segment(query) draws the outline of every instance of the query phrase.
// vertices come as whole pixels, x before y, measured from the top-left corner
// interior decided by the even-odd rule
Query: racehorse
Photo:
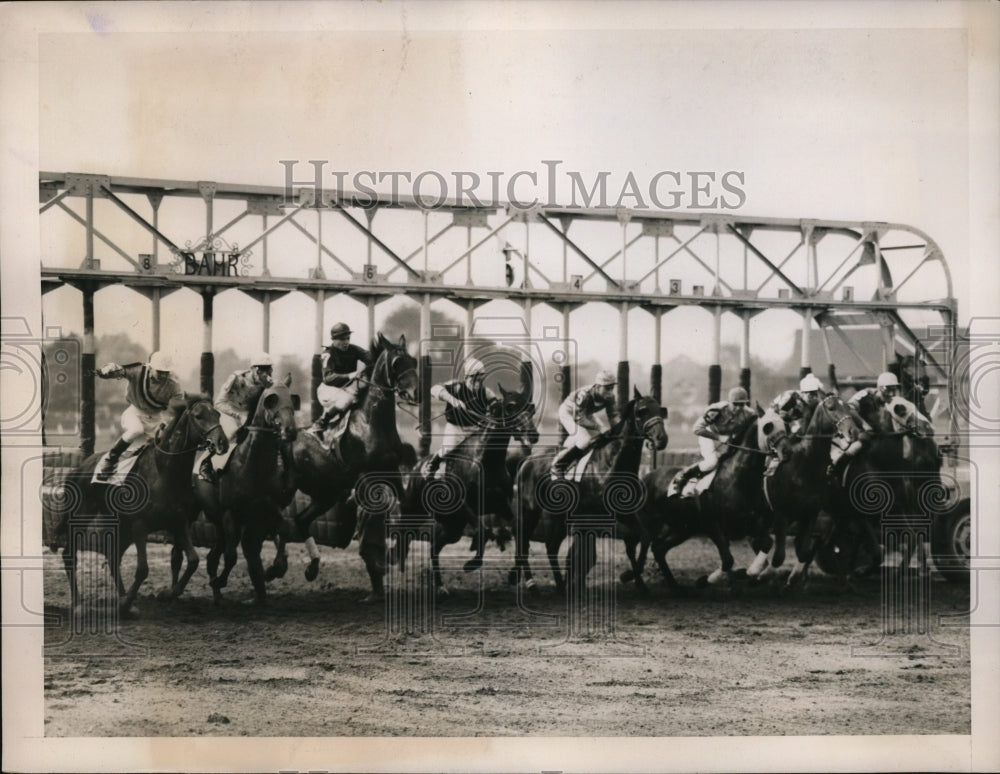
[[[397,344],[392,344],[380,333],[370,346],[374,363],[364,376],[366,391],[360,404],[351,409],[343,434],[328,448],[312,433],[300,432],[293,445],[296,487],[311,498],[310,505],[295,516],[296,530],[305,537],[311,560],[306,572],[306,580],[314,580],[318,573],[319,558],[315,543],[308,531],[310,523],[335,505],[340,539],[337,547],[346,547],[352,539],[358,518],[357,502],[349,495],[362,474],[379,471],[397,474],[401,466],[414,463],[412,448],[400,440],[396,423],[396,399],[401,398],[412,406],[417,404],[417,360],[407,352],[405,336],[401,336]],[[373,599],[382,597],[385,563],[385,543],[384,526],[380,518],[367,518],[362,513],[360,533],[360,552],[371,582]]]
[[[733,440],[718,461],[714,479],[704,491],[688,497],[669,493],[675,469],[663,468],[650,472],[643,480],[647,500],[638,515],[643,543],[634,579],[638,587],[642,588],[642,571],[647,548],[652,548],[654,558],[670,588],[678,592],[680,588],[666,561],[666,552],[696,535],[708,536],[717,548],[721,561],[721,573],[728,575],[733,570],[734,558],[730,550],[730,540],[750,537],[755,551],[766,556],[773,544],[770,532],[771,512],[765,500],[761,482],[766,462],[766,451],[759,447],[758,428],[768,436],[775,429],[771,418],[753,417],[732,433]],[[636,547],[626,544],[631,559]]]
[[[427,515],[434,518],[434,526],[431,541],[431,558],[436,589],[443,594],[448,593],[442,582],[438,558],[442,547],[460,540],[467,525],[473,532],[472,548],[477,554],[464,565],[466,573],[480,568],[486,541],[492,538],[503,548],[514,520],[511,504],[512,486],[507,463],[507,449],[511,438],[515,437],[528,444],[537,443],[538,433],[534,418],[535,407],[528,397],[516,391],[509,392],[499,385],[500,398],[490,404],[479,428],[470,434],[444,458],[445,474],[440,479],[426,477],[422,464],[408,482],[402,505],[402,512],[407,515]],[[403,569],[412,534],[404,531],[401,543],[394,546],[391,560],[397,560]],[[499,530],[494,534],[492,525],[483,520],[491,513]]]
[[[207,569],[216,604],[221,600],[221,592],[236,561],[236,544],[241,544],[257,603],[263,603],[266,597],[265,576],[260,557],[261,545],[266,535],[275,533],[279,544],[274,575],[282,575],[281,560],[287,561],[281,535],[282,518],[280,510],[289,503],[295,492],[292,461],[292,444],[296,438],[295,413],[299,397],[291,395],[288,386],[290,379],[283,384],[276,384],[262,391],[250,421],[241,428],[236,445],[215,486],[200,477],[196,477],[195,490],[196,496],[208,519],[216,527],[216,540],[207,557]],[[224,553],[225,564],[221,575],[217,575],[219,560]]]
[[[871,395],[865,395],[857,401],[857,412],[874,430],[867,446],[851,460],[839,481],[835,484],[831,506],[838,545],[845,557],[837,569],[839,574],[846,575],[858,569],[868,573],[876,569],[881,558],[880,539],[875,529],[882,514],[874,505],[885,500],[885,513],[901,518],[901,524],[911,524],[912,520],[903,517],[915,515],[933,515],[943,513],[949,506],[949,496],[940,480],[941,456],[933,437],[921,433],[914,427],[898,425]],[[861,568],[854,567],[854,556],[861,551],[873,557],[869,566]],[[901,570],[908,565],[912,546],[909,542],[902,542]],[[867,541],[867,552],[861,541]]]
[[[516,549],[515,566],[507,577],[511,583],[522,582],[531,593],[537,593],[529,562],[529,543],[532,539],[545,543],[549,561],[558,591],[566,590],[566,582],[559,565],[558,550],[570,529],[568,521],[574,511],[581,513],[610,513],[617,521],[628,519],[641,505],[641,483],[637,477],[644,442],[648,442],[657,450],[665,449],[668,441],[664,420],[667,412],[655,399],[634,390],[634,397],[624,408],[621,419],[615,426],[598,435],[592,444],[593,453],[584,476],[578,484],[565,480],[551,481],[551,467],[557,448],[534,454],[522,463],[516,479],[515,499],[519,507],[515,531]],[[592,545],[571,544],[567,567],[571,583],[583,582],[596,560]]]
[[[827,474],[832,443],[846,449],[863,432],[854,410],[837,395],[829,395],[817,404],[802,436],[788,435],[778,442],[780,462],[772,475],[764,478],[764,494],[773,513],[775,546],[772,564],[777,568],[784,563],[785,537],[789,523],[796,524],[795,548],[797,562],[787,580],[789,586],[805,579],[805,573],[816,552],[815,530],[818,514],[831,503],[831,488]]]
[[[169,595],[175,598],[181,594],[200,561],[191,539],[190,522],[197,509],[190,478],[196,451],[207,446],[215,453],[224,453],[229,445],[219,422],[219,415],[208,397],[193,395],[170,404],[171,419],[137,458],[134,466],[121,486],[92,483],[95,468],[103,456],[99,453],[91,456],[72,472],[64,483],[78,501],[64,522],[67,535],[63,558],[70,585],[72,605],[75,610],[80,600],[75,574],[76,552],[85,548],[74,539],[70,529],[89,527],[103,516],[113,516],[116,521],[116,555],[107,555],[112,546],[102,542],[102,548],[120,595],[120,614],[128,618],[140,586],[148,575],[146,544],[148,533],[163,530],[172,534],[174,542],[187,557],[187,565],[182,576],[175,578]],[[126,593],[121,577],[120,562],[125,551],[133,542],[136,546],[137,562],[133,583]]]

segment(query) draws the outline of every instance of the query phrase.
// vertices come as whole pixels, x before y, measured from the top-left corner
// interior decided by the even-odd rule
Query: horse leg
[[[189,522],[186,521],[180,535],[181,539],[180,547],[187,559],[187,563],[183,575],[180,576],[179,580],[175,580],[170,592],[171,597],[176,598],[180,596],[196,570],[199,564],[199,557],[197,551],[194,546]],[[178,548],[177,542],[173,548]]]
[[[288,563],[286,547],[286,542],[281,533],[280,524],[274,535],[274,540],[276,551],[275,557],[265,574],[265,579],[268,581],[284,577],[288,568]]]
[[[755,557],[751,564],[747,570],[748,577],[758,579],[764,577],[769,568],[768,559],[768,555],[774,546],[774,541],[769,532],[764,532],[755,536],[750,542],[751,547],[755,552]]]
[[[472,539],[472,548],[475,552],[475,556],[463,565],[464,572],[471,572],[480,568],[483,563],[483,556],[485,548],[485,531],[481,522],[479,527],[475,532]]]
[[[807,579],[808,568],[814,557],[816,549],[816,544],[814,532],[815,524],[815,515],[814,517],[801,520],[798,526],[795,540],[796,562],[787,580],[787,586],[792,587],[796,585],[804,586]]]
[[[309,533],[309,526],[319,514],[323,513],[330,507],[330,503],[314,499],[305,510],[295,515],[294,520],[297,532],[305,538],[305,546],[310,560],[305,571],[305,577],[307,581],[314,581],[318,576],[320,557],[316,541]]]
[[[71,615],[78,609],[80,601],[76,573],[76,557],[77,547],[73,539],[72,533],[68,533],[66,545],[63,550],[63,562],[70,590],[70,611]]]
[[[266,600],[266,585],[263,566],[260,554],[266,530],[257,522],[253,522],[245,527],[241,543],[242,552],[247,565],[248,573],[254,588],[255,597],[254,602],[258,605],[264,604]]]
[[[171,548],[171,556],[170,560],[171,572],[171,578],[172,586],[176,586],[180,573],[180,569],[184,556],[184,550],[175,538]]]
[[[369,602],[379,602],[385,599],[384,578],[386,570],[386,554],[385,521],[384,515],[371,513],[365,516],[359,539],[359,554],[364,562],[372,590],[364,601]]]
[[[237,561],[237,548],[241,535],[240,527],[236,523],[231,512],[227,511],[222,517],[219,534],[223,552],[224,564],[222,572],[215,580],[212,585],[213,589],[220,590],[227,585],[229,576]],[[222,597],[216,596],[217,601]]]
[[[559,549],[563,541],[563,536],[551,536],[545,542],[547,556],[552,572],[557,591],[562,594],[566,588],[566,578],[559,565]],[[571,565],[568,554],[567,561],[567,575],[571,570]]]
[[[136,548],[137,558],[135,574],[132,585],[127,591],[124,598],[119,604],[120,618],[129,618],[135,616],[130,609],[137,596],[139,588],[148,576],[148,565],[146,545],[147,536],[144,526],[137,524],[133,529],[133,541]]]
[[[730,575],[735,561],[730,549],[729,541],[721,524],[716,524],[710,535],[710,538],[716,547],[720,557],[721,563],[721,567],[714,571],[704,578],[704,582],[714,585]]]
[[[648,548],[648,543],[644,542],[641,543],[641,555],[637,559],[636,552],[637,547],[640,546],[640,541],[634,538],[631,538],[625,541],[625,548],[627,556],[631,566],[631,570],[623,572],[620,578],[623,583],[634,581],[637,590],[641,593],[647,593],[648,589],[645,584],[642,573],[646,555]]]

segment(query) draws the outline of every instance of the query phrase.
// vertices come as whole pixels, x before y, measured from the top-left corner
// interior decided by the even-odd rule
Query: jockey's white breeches
[[[130,443],[145,435],[153,439],[158,427],[162,424],[166,423],[167,419],[164,412],[149,413],[139,410],[135,405],[129,405],[123,413],[121,419],[122,439]]]
[[[228,441],[232,442],[238,429],[243,425],[246,419],[245,413],[242,417],[235,414],[226,413],[220,410],[220,425],[225,434]]]
[[[567,438],[564,444],[564,448],[575,446],[580,449],[585,449],[590,443],[594,436],[601,432],[601,427],[595,419],[591,417],[577,420],[569,407],[560,406],[558,413],[559,420],[567,433]]]
[[[702,472],[706,473],[714,470],[718,463],[719,459],[719,454],[724,446],[728,438],[723,436],[716,440],[699,436],[698,438],[699,446],[703,459],[699,464],[699,468]]]
[[[337,409],[343,411],[350,407],[354,402],[359,388],[359,384],[357,380],[352,380],[346,387],[342,388],[324,384],[320,384],[317,389],[317,398],[324,410]]]

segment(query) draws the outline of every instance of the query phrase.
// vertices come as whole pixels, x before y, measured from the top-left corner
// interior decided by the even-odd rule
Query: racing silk
[[[715,436],[730,436],[756,414],[747,407],[731,404],[727,401],[720,401],[710,405],[694,425],[693,432],[696,436],[708,437]]]
[[[266,385],[256,380],[252,368],[232,373],[220,389],[215,401],[215,405],[217,409],[231,415],[239,415],[241,419],[247,414]]]
[[[569,395],[561,405],[569,411],[573,419],[578,422],[585,421],[598,412],[604,410],[610,425],[614,426],[620,419],[616,401],[614,395],[607,397],[600,385],[593,385],[580,388]]]
[[[126,379],[128,383],[126,398],[127,402],[146,414],[156,414],[167,409],[172,399],[184,399],[184,392],[175,377],[171,374],[159,383],[154,384],[150,378],[152,371],[147,364],[136,363],[123,366],[113,363],[101,368],[100,375],[106,378]]]
[[[372,359],[368,351],[351,343],[345,350],[341,351],[331,345],[325,348],[323,356],[323,383],[330,386],[344,388],[351,380],[351,376],[357,369],[359,361],[367,367],[372,366]]]
[[[864,397],[871,397],[881,409],[886,406],[884,398],[877,388],[869,387],[858,391],[853,394],[847,403],[857,406]]]
[[[798,391],[793,389],[784,391],[772,401],[770,408],[781,417],[790,433],[802,435],[814,409]]]
[[[484,386],[474,389],[469,387],[464,380],[455,379],[432,387],[432,396],[440,398],[443,391],[455,398],[465,403],[466,409],[460,409],[446,402],[445,417],[448,423],[465,429],[479,426],[488,412],[489,404],[498,397],[488,388]]]

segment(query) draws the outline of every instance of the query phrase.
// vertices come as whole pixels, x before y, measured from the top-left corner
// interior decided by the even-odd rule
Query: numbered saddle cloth
[[[132,442],[120,456],[116,464],[114,471],[110,477],[102,480],[97,478],[97,473],[102,470],[108,457],[108,453],[103,454],[97,464],[91,482],[97,484],[102,484],[114,486],[121,486],[134,466],[140,454],[152,441],[147,437],[143,437]]]

